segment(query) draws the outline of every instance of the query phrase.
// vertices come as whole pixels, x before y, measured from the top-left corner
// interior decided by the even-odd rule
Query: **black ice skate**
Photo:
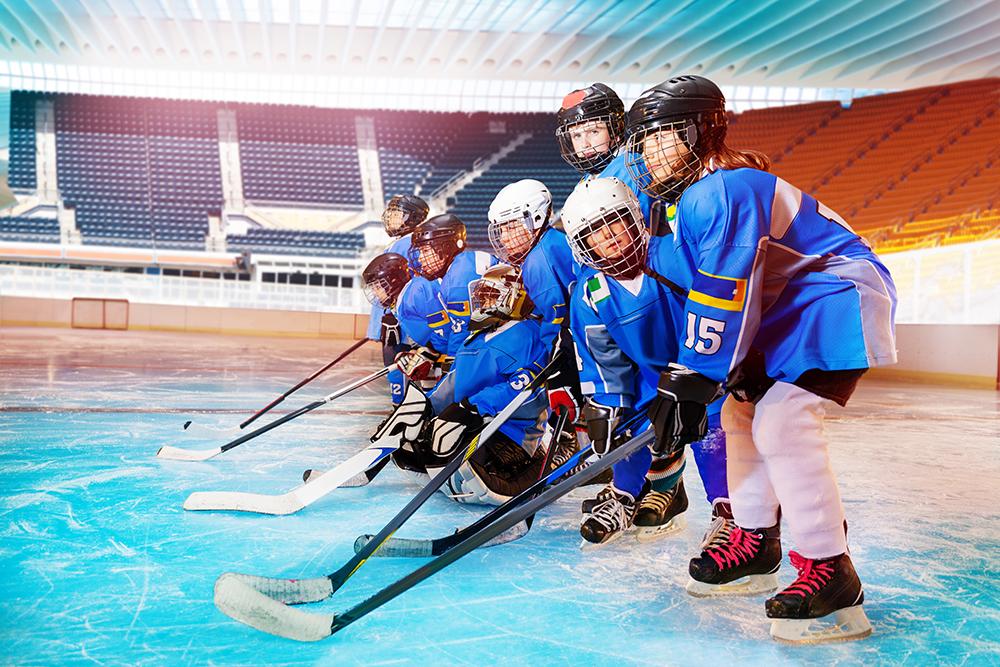
[[[776,640],[798,644],[861,639],[870,635],[873,629],[863,609],[864,596],[861,584],[848,554],[822,559],[808,559],[793,551],[789,555],[792,564],[798,572],[798,577],[791,585],[765,602],[767,616],[773,619],[770,634]]]
[[[702,552],[711,547],[718,547],[727,542],[736,526],[733,518],[730,501],[723,498],[718,498],[713,502],[712,513],[712,521],[705,533],[700,547]]]
[[[636,539],[641,542],[646,542],[655,540],[681,530],[686,524],[684,513],[688,507],[688,500],[682,478],[675,486],[665,492],[650,491],[642,496],[635,515],[634,524],[636,531]]]
[[[723,544],[705,549],[700,556],[691,560],[689,564],[690,580],[687,587],[688,594],[698,597],[729,595],[750,595],[774,591],[777,587],[777,573],[781,559],[780,530],[777,524],[769,528],[745,529],[736,527]]]
[[[631,527],[637,506],[637,501],[631,494],[617,489],[612,484],[601,491],[605,498],[592,507],[592,511],[584,517],[580,530],[583,541],[580,547],[586,549],[607,544],[619,538]]]

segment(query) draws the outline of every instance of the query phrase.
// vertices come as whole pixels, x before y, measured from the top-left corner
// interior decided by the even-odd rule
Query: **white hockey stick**
[[[183,507],[187,510],[226,510],[277,515],[285,515],[295,513],[327,495],[353,478],[376,466],[393,452],[398,446],[383,446],[373,445],[363,450],[334,468],[322,473],[292,490],[280,495],[273,495],[237,492],[194,492],[185,500]]]
[[[168,446],[161,447],[157,454],[158,458],[189,461],[203,461],[214,457],[264,433],[278,426],[309,412],[387,374],[396,366],[390,365],[337,390],[319,400],[313,402],[261,427],[243,435],[221,446],[212,449],[202,450],[192,450]]]

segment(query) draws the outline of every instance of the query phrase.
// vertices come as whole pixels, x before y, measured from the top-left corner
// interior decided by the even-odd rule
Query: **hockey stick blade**
[[[157,452],[156,457],[162,459],[184,461],[203,461],[215,457],[223,451],[221,447],[205,450],[190,450],[167,445],[160,448]]]
[[[383,544],[381,548],[373,556],[382,557],[422,558],[437,556],[447,550],[438,546],[438,540],[424,539],[392,538]],[[483,545],[484,548],[508,543],[522,538],[529,532],[530,528],[526,521],[521,521]],[[367,534],[358,537],[354,546],[356,553],[369,543],[375,536]]]
[[[313,614],[296,610],[281,604],[276,596],[288,596],[286,585],[292,585],[297,589],[305,581],[314,582],[319,580],[276,580],[261,578],[267,590],[246,585],[239,587],[222,579],[238,575],[223,575],[217,583],[215,593],[215,603],[224,613],[264,632],[302,641],[315,641],[330,636],[367,615],[472,551],[481,546],[598,475],[651,442],[656,435],[650,428],[585,468],[556,484],[436,558],[365,600],[338,614]],[[256,588],[258,595],[247,592]],[[329,628],[322,627],[325,622],[331,623]],[[252,580],[244,575],[243,581]]]
[[[338,488],[354,488],[366,486],[384,469],[390,460],[386,458],[371,467],[355,475],[341,484]],[[302,477],[304,483],[309,483],[318,479],[326,473],[322,470],[308,469],[303,472]]]
[[[187,510],[223,510],[249,512],[276,515],[285,515],[294,513],[317,501],[348,481],[383,462],[397,448],[393,447],[368,447],[336,467],[299,486],[284,494],[274,495],[237,492],[194,492],[186,499],[182,507]]]

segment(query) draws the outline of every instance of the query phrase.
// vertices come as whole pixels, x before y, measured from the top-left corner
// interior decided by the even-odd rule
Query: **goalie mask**
[[[616,177],[592,179],[581,183],[567,199],[561,214],[569,245],[577,261],[616,279],[623,280],[634,278],[642,272],[646,259],[649,236],[637,198],[630,188]]]
[[[477,330],[512,320],[522,320],[528,318],[535,308],[523,285],[518,268],[507,265],[495,265],[487,270],[482,277],[470,283],[470,329]]]
[[[386,253],[373,258],[362,272],[363,290],[368,300],[373,304],[378,303],[384,308],[393,308],[398,297],[410,278],[410,272],[405,258],[401,255],[394,253]]]
[[[488,231],[489,239],[497,257],[510,264],[519,266],[538,240],[549,222],[552,211],[552,195],[542,182],[532,179],[524,179],[505,186],[496,196],[490,206],[488,213],[489,224]]]
[[[625,112],[623,103],[614,90],[602,83],[594,83],[590,87],[574,91],[565,96],[557,116],[558,124],[556,134],[562,157],[569,165],[582,174],[599,174],[614,158],[624,138]]]
[[[429,205],[421,198],[414,195],[396,195],[391,198],[382,214],[382,223],[387,234],[392,237],[399,238],[413,231],[415,227],[426,220],[429,212]]]
[[[453,260],[466,246],[466,229],[464,223],[456,216],[449,214],[441,214],[433,217],[418,225],[413,231],[411,237],[411,247],[409,251],[409,262],[414,271],[428,280],[435,280],[443,276]]]
[[[724,142],[728,120],[725,111],[725,99],[719,87],[705,77],[684,75],[665,81],[644,92],[631,107],[627,119],[627,144],[625,158],[627,171],[641,189],[652,197],[673,203],[677,201],[684,190],[700,178],[708,158],[719,151]]]

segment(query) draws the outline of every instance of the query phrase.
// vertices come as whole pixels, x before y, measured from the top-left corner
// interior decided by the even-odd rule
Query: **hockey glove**
[[[588,398],[583,407],[581,417],[586,424],[587,433],[594,452],[598,456],[603,456],[611,450],[612,439],[614,430],[618,423],[622,408],[603,406]]]
[[[384,347],[394,348],[400,345],[402,339],[400,325],[398,319],[392,312],[387,310],[384,313],[381,321],[380,340]]]
[[[396,356],[395,362],[400,371],[411,380],[416,381],[427,379],[435,366],[441,366],[447,360],[450,364],[450,358],[427,347],[421,346],[401,353]]]
[[[722,395],[721,385],[697,372],[675,364],[671,364],[660,376],[656,396],[650,404],[647,414],[655,430],[656,438],[651,448],[656,455],[669,457],[687,444],[703,439],[707,430],[707,405]]]
[[[481,430],[485,422],[475,407],[466,398],[460,402],[452,404],[446,407],[434,421],[432,426],[431,447],[433,454],[444,459],[449,458],[462,445],[469,441],[471,436]]]

